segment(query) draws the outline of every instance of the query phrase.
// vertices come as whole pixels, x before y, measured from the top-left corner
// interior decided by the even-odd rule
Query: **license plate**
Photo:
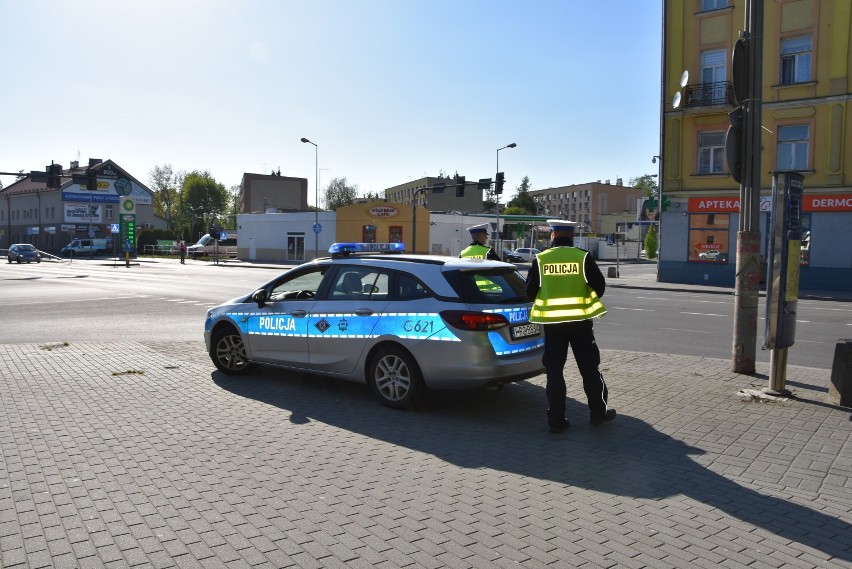
[[[511,328],[511,335],[513,339],[517,339],[529,337],[536,336],[540,334],[540,328],[539,324],[530,323],[526,324],[517,326]]]

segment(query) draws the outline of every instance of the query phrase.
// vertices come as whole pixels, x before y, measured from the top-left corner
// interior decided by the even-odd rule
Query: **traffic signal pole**
[[[742,166],[740,188],[740,213],[737,237],[734,322],[732,354],[733,372],[750,375],[755,372],[760,271],[761,273],[759,215],[760,211],[761,164],[762,60],[763,23],[764,17],[763,0],[746,0],[745,32],[742,37],[745,41],[747,62],[744,77],[746,85],[740,85],[740,94],[745,93],[742,103],[745,111],[741,138]],[[736,60],[733,67],[736,73],[737,64]]]

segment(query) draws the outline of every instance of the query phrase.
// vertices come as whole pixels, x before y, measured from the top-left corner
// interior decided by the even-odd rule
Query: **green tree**
[[[171,163],[160,166],[156,166],[149,172],[148,179],[149,184],[154,193],[153,200],[153,206],[156,215],[165,219],[169,229],[174,230],[179,217],[180,196],[178,175],[174,173]]]
[[[221,223],[224,215],[228,212],[228,193],[223,184],[216,181],[208,171],[201,172],[194,171],[184,176],[181,191],[181,211],[185,218],[190,220],[191,225],[189,233],[190,239],[194,239],[194,234],[207,232],[209,225],[213,223]]]
[[[240,212],[240,185],[232,185],[229,189],[229,200],[227,216],[227,222],[223,224],[224,228],[236,229],[236,220],[237,216]]]
[[[644,240],[644,246],[646,253],[646,258],[651,259],[656,259],[657,255],[658,241],[658,236],[656,226],[652,223],[649,227]]]
[[[359,189],[357,185],[349,185],[346,178],[347,177],[333,178],[324,189],[323,194],[327,210],[335,210],[340,207],[353,204],[358,196]]]
[[[658,186],[656,176],[649,174],[630,179],[629,182],[630,186],[641,190],[641,194],[644,198],[656,196],[658,191]]]
[[[517,195],[508,202],[505,212],[511,215],[534,215],[536,211],[536,203],[534,199],[529,193],[530,185],[530,181],[528,176],[524,176],[520,185],[517,189]]]
[[[376,200],[381,200],[384,198],[377,192],[367,191],[364,195],[364,199],[378,201]]]

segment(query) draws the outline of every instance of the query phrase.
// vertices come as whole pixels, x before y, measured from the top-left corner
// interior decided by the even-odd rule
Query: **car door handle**
[[[302,318],[306,316],[307,312],[304,310],[295,310],[287,314],[297,318]]]
[[[362,308],[360,309],[356,309],[353,313],[357,316],[369,316],[375,313],[374,312],[373,310],[368,308]]]

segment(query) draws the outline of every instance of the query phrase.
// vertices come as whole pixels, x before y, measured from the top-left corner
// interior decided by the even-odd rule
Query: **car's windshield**
[[[25,251],[34,251],[36,250],[34,246],[29,244],[24,244],[26,245],[20,245],[18,246],[18,250]]]

